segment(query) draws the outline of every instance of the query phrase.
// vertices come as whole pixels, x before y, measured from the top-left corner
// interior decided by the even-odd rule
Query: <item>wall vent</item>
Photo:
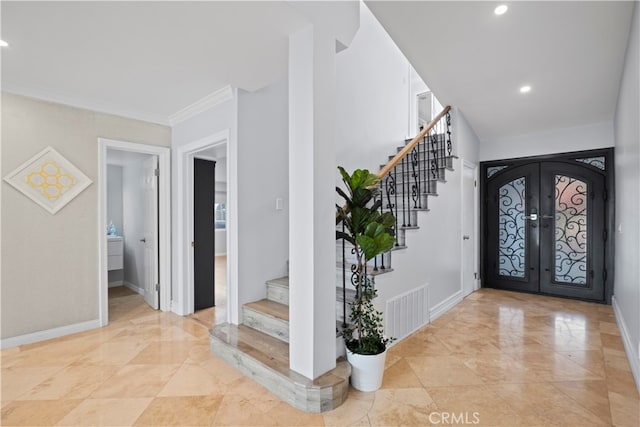
[[[399,340],[407,336],[423,326],[429,323],[428,292],[427,293],[428,285],[421,286],[423,287],[416,288],[387,301],[386,308],[386,320],[385,335],[389,337],[393,337]]]

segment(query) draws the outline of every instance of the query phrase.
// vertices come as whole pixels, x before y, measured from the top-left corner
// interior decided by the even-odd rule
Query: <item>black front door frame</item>
[[[605,301],[595,301],[611,305],[611,298],[613,294],[615,273],[614,269],[615,231],[615,183],[614,148],[606,148],[604,149],[590,150],[516,158],[480,162],[480,198],[482,205],[480,212],[480,272],[481,286],[485,287],[486,270],[487,236],[486,213],[488,201],[487,192],[488,174],[489,168],[519,166],[533,162],[558,161],[573,162],[597,170],[597,168],[574,160],[598,157],[605,157],[605,169],[600,171],[605,176],[605,231],[607,239],[604,244],[606,277],[605,284]]]

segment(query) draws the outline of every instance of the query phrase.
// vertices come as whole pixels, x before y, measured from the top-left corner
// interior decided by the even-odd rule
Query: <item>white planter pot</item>
[[[381,387],[383,378],[386,355],[386,350],[382,353],[375,355],[364,355],[353,353],[347,347],[346,351],[347,355],[347,359],[352,368],[351,375],[351,383],[354,388],[360,391],[368,392],[377,390]]]

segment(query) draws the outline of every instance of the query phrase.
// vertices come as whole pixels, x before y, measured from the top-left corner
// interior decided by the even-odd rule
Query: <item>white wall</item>
[[[288,207],[288,81],[284,80],[252,93],[238,90],[238,257],[239,271],[238,282],[240,286],[238,290],[239,305],[266,297],[266,280],[286,275],[286,262],[289,256],[288,231],[289,224]],[[284,202],[284,209],[280,211],[275,210],[276,198],[282,198]]]
[[[10,342],[17,342],[27,334],[51,330],[51,334],[62,334],[98,326],[99,300],[99,258],[97,241],[98,231],[98,137],[141,143],[169,146],[171,139],[170,129],[162,126],[10,94],[2,93],[2,141],[1,148],[2,171],[11,171],[50,144],[89,177],[94,183],[53,216],[4,182],[2,186],[1,224],[2,228],[2,267],[1,338],[17,338]],[[34,250],[38,251],[38,262],[34,262]]]
[[[337,56],[337,162],[350,170],[357,168],[370,168],[376,173],[380,165],[385,163],[407,136],[414,136],[415,120],[411,120],[410,114],[415,114],[416,95],[425,91],[427,87],[416,80],[416,76],[411,79],[410,64],[366,7],[361,7],[361,27],[351,46]],[[395,271],[376,277],[376,287],[380,293],[375,306],[384,311],[387,300],[429,282],[429,304],[431,309],[446,300],[461,295],[461,203],[460,190],[463,159],[478,164],[479,140],[461,112],[455,109],[452,113],[452,132],[454,152],[461,158],[455,162],[456,172],[447,172],[447,183],[438,185],[439,196],[429,198],[430,213],[418,213],[420,230],[407,232],[408,249],[392,252],[392,266]]]
[[[144,244],[140,241],[145,235],[145,199],[144,188],[145,172],[142,159],[135,163],[131,163],[123,166],[123,225],[122,234],[124,237],[124,280],[134,287],[144,290],[145,284],[144,251]]]
[[[640,214],[640,131],[639,127],[640,107],[640,69],[639,65],[640,39],[640,7],[636,2],[630,36],[614,121],[616,174],[616,224],[619,230],[615,237],[615,281],[614,288],[615,300],[620,316],[618,320],[624,327],[625,347],[634,371],[636,382],[640,390]]]
[[[409,124],[409,63],[399,49],[366,6],[362,4],[360,10],[360,28],[349,48],[339,53],[336,58],[336,155],[338,163],[350,171],[357,168],[366,168],[377,173],[381,164],[386,163],[389,155],[394,154],[395,148],[404,144],[404,140],[407,136]]]
[[[578,151],[614,147],[613,130],[613,122],[604,122],[589,125],[559,129],[547,130],[529,134],[505,137],[495,139],[483,140],[480,147],[480,160],[484,161],[506,159]]]
[[[123,170],[121,166],[115,165],[107,165],[107,222],[112,222],[116,228],[116,232],[120,235],[122,233],[123,215],[123,197],[122,193],[123,179]]]
[[[123,170],[122,166],[116,165],[107,165],[107,222],[112,221],[116,229],[117,235],[122,235],[123,231]],[[124,278],[123,270],[113,270],[108,272],[108,283],[114,286],[121,285]]]

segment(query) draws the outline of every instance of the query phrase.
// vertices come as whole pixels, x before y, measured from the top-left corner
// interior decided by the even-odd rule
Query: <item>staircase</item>
[[[289,281],[287,277],[267,281],[267,298],[244,305],[242,311],[242,325],[221,324],[210,330],[210,348],[212,352],[266,388],[291,405],[306,412],[322,412],[334,409],[341,405],[347,397],[349,387],[350,365],[343,359],[338,359],[336,368],[315,380],[311,380],[289,369]]]
[[[392,272],[392,259],[394,253],[407,249],[406,240],[407,233],[415,233],[419,228],[419,212],[428,212],[429,198],[438,196],[438,186],[446,183],[446,171],[454,171],[454,159],[458,158],[453,154],[451,137],[449,107],[447,107],[415,138],[405,140],[405,145],[397,147],[396,153],[390,155],[388,163],[380,166],[380,196],[382,200],[382,212],[392,212],[396,219],[395,227],[396,245],[391,251],[375,258],[368,263],[367,274],[375,276]],[[351,244],[338,241],[336,247],[337,269],[336,280],[337,286],[353,292],[354,287],[351,283],[351,266],[356,263],[356,257]],[[338,311],[338,318],[343,320],[348,313],[348,306],[343,305]]]
[[[349,387],[350,366],[343,357],[338,358],[336,368],[315,380],[311,380],[291,370],[289,360],[289,281],[288,276],[267,281],[266,299],[245,304],[242,309],[242,325],[221,324],[210,330],[210,347],[212,352],[293,406],[307,412],[323,412],[337,408],[346,398]],[[390,161],[379,172],[383,211],[391,211],[396,217],[395,231],[396,245],[392,250],[371,260],[367,267],[367,273],[374,276],[391,272],[392,253],[406,249],[406,233],[418,230],[418,212],[428,212],[428,198],[437,196],[438,184],[446,182],[445,176],[446,170],[453,170],[453,162],[456,156],[452,155],[449,108],[448,106],[414,139],[405,141],[405,145],[397,148],[397,153],[389,157]],[[336,245],[337,256],[336,281],[336,331],[342,330],[349,303],[355,299],[355,291],[351,283],[351,267],[357,260],[349,244],[338,241]]]

